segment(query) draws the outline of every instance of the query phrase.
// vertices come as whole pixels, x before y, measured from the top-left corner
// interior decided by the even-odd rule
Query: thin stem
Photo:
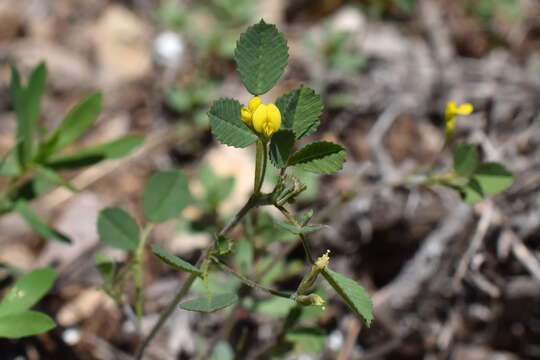
[[[302,243],[305,252],[308,259],[311,264],[314,264],[315,261],[313,257],[310,249],[309,244],[303,234],[299,234],[299,237]],[[289,213],[289,212],[285,207],[276,205],[276,206],[280,211],[287,219],[290,223],[297,227],[301,226],[296,220],[293,215]]]
[[[167,307],[161,314],[157,322],[151,330],[149,334],[143,341],[139,348],[135,357],[136,360],[141,360],[146,349],[149,344],[184,297],[188,292],[197,276],[196,274],[191,273]],[[270,200],[265,196],[252,196],[240,210],[229,221],[221,230],[218,235],[223,236],[235,227],[252,208],[262,205],[266,205],[270,204]],[[214,244],[210,244],[203,252],[197,261],[196,266],[199,267],[202,263],[208,259]]]
[[[144,298],[142,292],[143,287],[144,271],[144,251],[149,235],[154,228],[154,224],[148,223],[145,227],[140,238],[139,245],[135,251],[134,260],[135,282],[135,307],[136,315],[138,322],[140,322],[143,314]]]
[[[267,149],[266,142],[262,141],[263,140],[258,140],[256,144],[256,166],[255,170],[254,193],[255,197],[260,194],[261,188],[264,181],[267,165]]]
[[[246,285],[250,287],[259,289],[273,295],[285,298],[290,299],[291,294],[266,287],[250,279],[239,273],[233,269],[220,260],[212,256],[212,261],[216,264],[223,270],[238,278],[240,280]]]
[[[137,360],[141,360],[145,350],[149,343],[150,343],[172,313],[176,308],[179,303],[182,299],[188,292],[190,288],[198,275],[191,273],[167,307],[161,314],[157,322],[154,326],[149,334],[144,340],[138,350],[135,359]],[[206,256],[206,252],[202,254],[197,262],[198,267]]]

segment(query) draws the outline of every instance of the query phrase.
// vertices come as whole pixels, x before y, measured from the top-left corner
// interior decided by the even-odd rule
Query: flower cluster
[[[257,95],[248,102],[248,106],[243,106],[241,109],[241,118],[249,127],[253,129],[259,134],[268,139],[274,133],[279,130],[281,123],[281,114],[279,108],[274,104],[263,104],[261,99]]]

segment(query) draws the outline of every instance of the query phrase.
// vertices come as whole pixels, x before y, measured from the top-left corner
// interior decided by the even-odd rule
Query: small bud
[[[320,272],[324,270],[328,264],[329,260],[329,249],[327,252],[318,258],[315,262],[310,271],[302,280],[296,291],[297,294],[303,294],[310,290],[317,278]]]
[[[248,125],[248,126],[252,127],[252,114],[248,108],[248,107],[243,106],[241,109],[241,115],[242,121]]]
[[[311,294],[309,295],[300,295],[295,298],[296,303],[297,303],[304,306],[324,306],[325,304],[325,300],[321,298],[318,294]]]
[[[255,95],[248,103],[248,107],[250,112],[253,113],[256,111],[260,104],[261,106],[262,102],[262,101],[260,97],[256,96]]]
[[[329,262],[329,256],[330,250],[327,250],[326,253],[319,257],[315,262],[315,267],[316,267],[321,270],[320,271],[324,270],[327,266]]]

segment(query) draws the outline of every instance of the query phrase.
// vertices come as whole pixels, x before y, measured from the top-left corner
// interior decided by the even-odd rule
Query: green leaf
[[[235,178],[231,176],[227,177],[221,177],[215,174],[211,167],[206,163],[200,166],[197,178],[204,188],[205,192],[205,196],[202,205],[209,212],[215,211],[229,196],[234,188]]]
[[[229,99],[219,99],[213,103],[208,113],[212,134],[223,144],[239,148],[243,148],[252,144],[257,140],[257,136],[247,126],[241,119],[240,114],[241,105],[237,100]]]
[[[460,193],[464,202],[472,205],[484,199],[485,195],[481,186],[477,180],[473,176],[466,185],[461,187],[457,187],[457,189]]]
[[[38,157],[39,160],[46,160],[53,154],[57,153],[72,143],[82,135],[93,123],[101,111],[102,97],[102,93],[96,93],[86,98],[73,108],[54,132],[40,147],[40,151]]]
[[[243,237],[237,242],[236,247],[234,254],[234,262],[237,268],[239,268],[241,272],[245,274],[250,273],[253,266],[254,252],[253,248],[252,243]]]
[[[286,222],[276,222],[277,225],[292,233],[296,235],[303,234],[305,234],[317,231],[323,228],[325,226],[323,225],[309,225],[298,227]]]
[[[117,264],[105,255],[98,252],[94,258],[97,270],[98,270],[102,277],[105,282],[112,282],[116,274]]]
[[[322,353],[324,349],[326,340],[326,335],[324,331],[320,329],[316,328],[298,328],[296,329],[287,331],[285,337],[286,340],[292,342],[294,345],[294,351],[298,353]]]
[[[216,345],[213,352],[211,357],[210,360],[234,360],[234,352],[228,342],[224,341],[219,341]]]
[[[143,208],[145,216],[151,221],[155,223],[160,223],[170,219],[179,215],[180,213],[190,201],[191,197],[188,186],[188,181],[185,175],[179,170],[169,170],[154,173],[147,182],[144,189],[143,198]]]
[[[282,168],[286,165],[289,158],[295,142],[295,138],[294,133],[290,130],[279,130],[278,132],[274,133],[271,139],[269,154],[270,154],[270,159],[273,165],[278,168]]]
[[[45,88],[47,76],[47,69],[45,63],[40,63],[32,72],[30,75],[27,88],[23,86],[20,81],[20,77],[16,69],[12,67],[11,91],[17,122],[17,129],[18,157],[19,163],[23,168],[29,162],[33,154],[33,149],[34,135],[40,111],[41,103]]]
[[[80,150],[70,154],[54,157],[46,162],[46,166],[55,170],[66,169],[76,169],[81,167],[93,165],[102,161],[118,158],[124,156],[143,143],[144,138],[140,136],[136,136],[128,135],[109,142],[92,147]]]
[[[283,128],[290,129],[294,132],[296,139],[312,134],[316,131],[320,123],[320,118],[323,107],[322,101],[319,95],[315,93],[312,89],[302,87],[283,95],[277,99],[276,103],[282,115]]]
[[[134,219],[129,214],[119,207],[110,207],[100,211],[97,222],[97,228],[100,238],[108,245],[114,248],[129,251],[137,249],[140,237],[139,227]]]
[[[151,248],[153,253],[165,263],[170,266],[174,268],[192,273],[198,275],[203,274],[198,268],[178,257],[152,244]]]
[[[262,301],[258,301],[256,304],[255,311],[262,314],[275,318],[284,318],[288,314],[290,310],[296,306],[296,302],[291,299],[288,299],[280,297],[270,297],[269,299]]]
[[[505,190],[513,184],[513,176],[511,172],[506,169],[503,165],[493,162],[488,162],[480,165],[473,175],[480,185],[484,193],[494,195],[498,194]]]
[[[37,269],[20,277],[6,294],[0,303],[0,316],[17,313],[27,310],[39,301],[52,286],[56,278],[56,270],[46,267],[44,268]]]
[[[223,235],[217,235],[216,249],[219,255],[225,255],[231,252],[232,250],[233,244],[232,240],[227,237]]]
[[[466,177],[470,177],[474,172],[478,165],[478,154],[476,146],[468,144],[463,144],[456,149],[453,154],[453,163],[454,169],[457,173]]]
[[[288,48],[287,43],[283,36],[274,25],[266,24],[262,19],[259,23],[249,27],[239,38],[235,51],[235,58],[237,66],[242,82],[246,88],[251,94],[256,95],[264,94],[273,87],[283,72],[288,60]]]
[[[369,327],[373,318],[373,307],[371,299],[369,295],[363,287],[355,281],[343,275],[326,268],[322,273],[324,277],[345,302],[354,313],[362,318]]]
[[[326,142],[317,142],[307,145],[291,156],[288,162],[288,166],[296,166],[305,171],[316,173],[327,174],[335,172],[341,169],[345,160],[345,149],[339,145],[330,142]]]
[[[17,145],[8,151],[0,161],[0,175],[9,176],[16,176],[21,174],[21,169],[17,157]]]
[[[50,239],[57,240],[66,243],[71,243],[71,241],[68,237],[57,231],[51,228],[43,222],[39,218],[33,211],[26,201],[22,200],[18,200],[15,206],[15,209],[22,217],[32,228],[32,229],[45,238]]]
[[[208,313],[217,311],[233,304],[238,300],[238,296],[233,293],[226,293],[224,294],[215,295],[213,296],[200,298],[184,302],[185,303],[180,304],[180,308],[191,311]]]
[[[49,331],[56,326],[56,325],[52,319],[46,315],[42,313],[34,311],[25,311],[0,317],[0,337],[11,338],[18,338],[35,335]]]
[[[37,166],[36,171],[38,175],[44,178],[50,183],[55,185],[62,186],[74,192],[80,191],[72,184],[68,181],[63,178],[53,170],[42,166]]]

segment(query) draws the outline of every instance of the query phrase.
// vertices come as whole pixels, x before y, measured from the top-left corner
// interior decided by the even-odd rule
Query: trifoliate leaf
[[[315,93],[312,89],[303,87],[285,94],[276,100],[276,104],[280,110],[282,117],[282,128],[293,130],[296,139],[312,134],[316,131],[320,123],[320,118],[323,107],[322,101],[319,95]]]
[[[323,141],[310,144],[299,150],[299,151],[292,155],[288,162],[288,166],[295,166],[305,171],[316,173],[327,174],[335,172],[341,169],[345,160],[345,149],[339,145],[329,142],[325,142]]]
[[[283,72],[288,60],[288,48],[287,43],[283,36],[274,25],[268,24],[262,20],[258,23],[248,28],[246,32],[241,35],[236,47],[235,54],[235,58],[237,66],[242,82],[246,88],[251,94],[256,95],[264,94],[273,87]]]
[[[326,268],[322,273],[325,278],[338,294],[345,302],[354,313],[362,318],[368,326],[369,326],[373,318],[373,307],[371,298],[365,289],[355,281],[343,275]]]
[[[208,113],[212,134],[223,144],[239,148],[243,148],[252,144],[257,140],[257,136],[243,123],[240,117],[241,104],[237,101],[232,99],[219,99],[213,103]]]

